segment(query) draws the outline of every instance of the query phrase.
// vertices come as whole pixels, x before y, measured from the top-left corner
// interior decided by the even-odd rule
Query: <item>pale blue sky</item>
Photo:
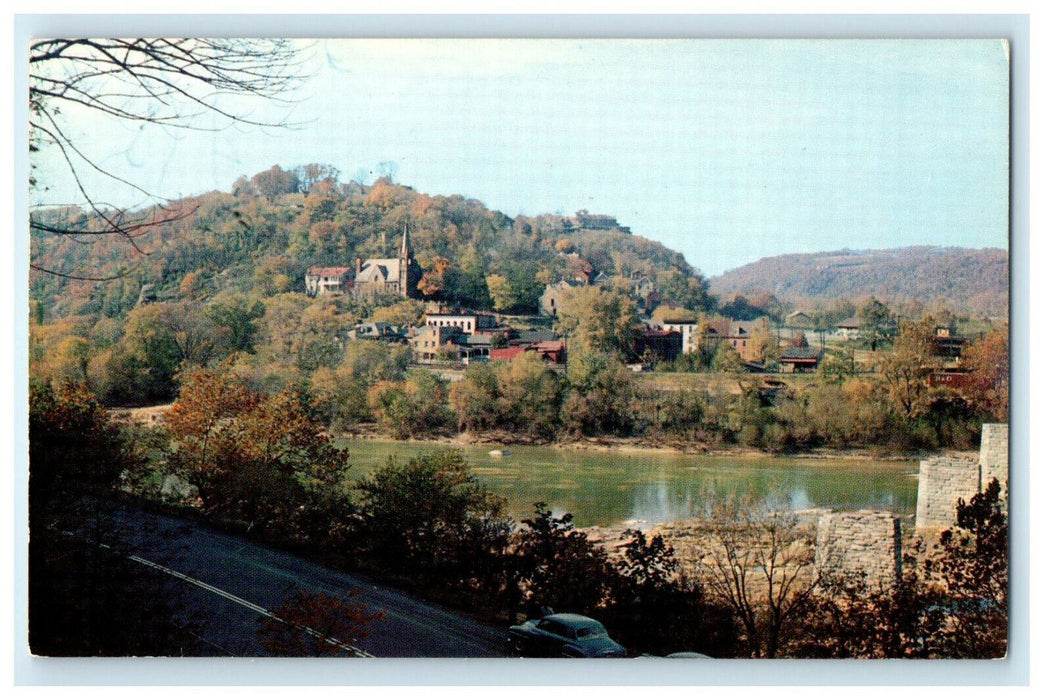
[[[322,40],[310,45],[312,75],[289,117],[302,125],[294,130],[167,131],[115,126],[67,114],[105,165],[162,196],[175,197],[228,188],[241,173],[249,176],[276,163],[285,168],[316,161],[336,165],[346,178],[374,179],[377,164],[388,160],[397,164],[396,180],[431,194],[465,194],[511,216],[583,210],[614,215],[636,233],[682,251],[689,262],[709,277],[766,256],[792,252],[929,244],[1006,248],[1008,213],[1008,60],[1005,46],[998,40],[431,40]],[[141,199],[99,183],[108,201],[136,205]],[[56,168],[50,202],[75,200],[59,182]]]

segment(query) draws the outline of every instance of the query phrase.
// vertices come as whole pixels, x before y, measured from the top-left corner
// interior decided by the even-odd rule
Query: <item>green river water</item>
[[[519,520],[532,514],[534,501],[545,501],[557,516],[570,511],[577,527],[629,524],[637,528],[701,515],[705,503],[735,493],[786,499],[793,508],[878,509],[909,518],[915,513],[918,462],[787,457],[716,456],[594,450],[581,450],[531,446],[509,446],[507,456],[495,457],[488,453],[495,447],[482,445],[463,448],[475,473],[488,489],[508,499],[510,514]],[[350,479],[369,474],[394,454],[401,460],[441,448],[431,443],[366,440],[343,440],[338,443],[350,451]]]

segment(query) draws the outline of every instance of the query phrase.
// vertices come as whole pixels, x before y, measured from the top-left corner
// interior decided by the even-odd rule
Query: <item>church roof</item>
[[[369,283],[382,281],[389,282],[396,282],[400,280],[400,261],[396,258],[390,258],[386,259],[370,259],[363,261],[361,271],[356,274],[355,283]]]

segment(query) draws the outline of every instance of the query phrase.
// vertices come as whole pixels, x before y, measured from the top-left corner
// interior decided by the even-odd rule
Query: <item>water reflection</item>
[[[785,503],[795,510],[816,508],[888,510],[899,515],[910,515],[915,511],[917,465],[913,462],[788,458],[721,457],[651,453],[622,453],[535,447],[511,447],[509,455],[497,459],[489,456],[485,446],[464,449],[478,476],[491,490],[507,498],[511,513],[517,520],[532,516],[534,503],[543,500],[556,515],[572,512],[576,525],[618,525],[640,527],[703,515],[707,503],[722,501],[736,494]],[[383,464],[391,453],[403,459],[436,449],[428,444],[349,440],[346,444],[352,455],[351,479],[368,473]]]
[[[693,494],[679,489],[671,489],[665,480],[647,485],[642,485],[635,491],[633,504],[629,520],[634,524],[644,528],[657,523],[689,518],[695,516]]]

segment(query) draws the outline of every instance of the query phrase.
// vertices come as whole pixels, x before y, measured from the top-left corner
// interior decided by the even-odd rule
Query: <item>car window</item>
[[[576,630],[576,639],[586,639],[605,636],[605,631],[603,627],[596,625],[581,627]]]

